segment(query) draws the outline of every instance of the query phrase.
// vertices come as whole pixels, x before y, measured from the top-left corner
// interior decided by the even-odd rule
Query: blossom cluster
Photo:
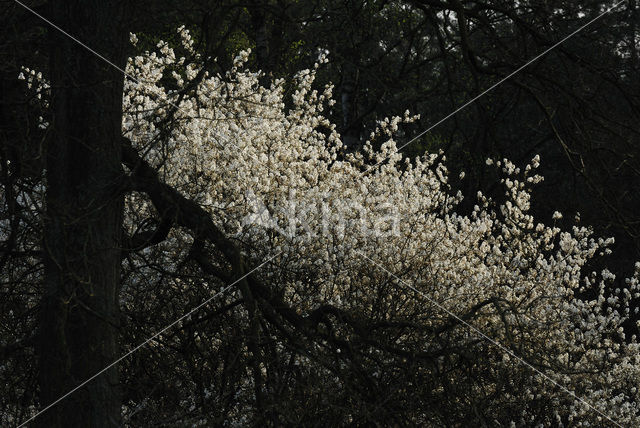
[[[323,54],[312,69],[300,71],[290,83],[280,79],[264,87],[261,73],[244,69],[251,51],[240,52],[226,75],[211,75],[195,51],[190,34],[183,26],[177,31],[183,43],[175,48],[160,40],[155,51],[136,56],[128,60],[123,103],[123,132],[149,163],[158,169],[161,178],[206,209],[217,226],[243,246],[244,252],[257,261],[276,255],[270,269],[288,303],[304,314],[326,303],[357,313],[384,312],[383,317],[401,319],[419,314],[426,331],[436,330],[448,321],[448,313],[470,314],[469,323],[544,372],[544,377],[498,349],[483,357],[496,377],[527,380],[495,400],[495,409],[511,408],[518,402],[516,425],[552,425],[563,419],[571,424],[589,426],[605,424],[602,414],[627,427],[640,425],[638,386],[640,375],[640,350],[636,336],[626,337],[623,326],[634,314],[632,302],[640,296],[640,263],[624,287],[614,288],[615,278],[610,272],[588,272],[589,261],[606,251],[612,240],[596,239],[588,227],[574,226],[569,231],[537,221],[530,212],[531,187],[543,179],[535,173],[540,161],[538,156],[521,169],[507,159],[486,161],[500,170],[507,200],[499,206],[479,191],[473,213],[463,216],[457,209],[463,195],[451,191],[444,155],[430,154],[407,160],[398,149],[395,137],[399,124],[416,120],[410,113],[380,121],[360,153],[346,153],[335,125],[325,114],[333,104],[331,85],[315,89],[315,76],[327,57]],[[153,211],[141,195],[127,197],[127,218],[131,224],[136,213]],[[453,335],[462,347],[479,341],[474,332],[461,325]],[[164,245],[179,247],[189,237],[187,231],[176,231]],[[435,351],[439,344],[424,335],[421,351]],[[398,337],[398,347],[416,347],[416,337]],[[419,296],[388,276],[387,270],[419,290]],[[555,404],[552,413],[543,413],[533,405],[542,401]],[[551,378],[596,408],[598,413],[565,390],[548,383]],[[32,85],[42,77],[27,69],[21,76]],[[552,218],[557,222],[563,216],[556,212]],[[176,55],[178,49],[190,58]]]

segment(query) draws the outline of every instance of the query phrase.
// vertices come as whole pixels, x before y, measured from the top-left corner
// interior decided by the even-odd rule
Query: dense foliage
[[[556,155],[546,144],[557,137],[562,143],[569,161],[582,160],[583,168],[594,155],[562,139],[547,106],[558,106],[560,113],[577,109],[576,104],[562,111],[563,97],[609,99],[589,77],[584,85],[553,95],[537,87],[545,71],[533,71],[520,81],[522,92],[533,97],[517,103],[501,92],[492,99],[499,107],[470,113],[462,125],[451,125],[450,135],[430,136],[417,142],[419,149],[399,151],[413,133],[425,128],[424,116],[412,114],[447,98],[453,108],[466,94],[478,92],[485,78],[505,75],[500,53],[493,41],[509,44],[511,34],[539,21],[544,8],[532,1],[511,9],[497,1],[461,9],[452,2],[369,2],[361,8],[329,2],[319,11],[298,2],[279,17],[268,5],[239,10],[235,29],[231,19],[212,29],[204,25],[165,32],[165,41],[144,33],[130,34],[135,54],[127,59],[122,118],[122,175],[111,185],[124,198],[118,314],[96,314],[115,327],[122,352],[135,351],[119,363],[122,422],[127,426],[281,425],[636,426],[640,424],[640,347],[637,332],[640,262],[628,279],[618,278],[619,264],[610,255],[616,240],[600,238],[581,218],[556,212],[555,204],[535,209],[536,187],[545,183],[536,149]],[[0,425],[16,425],[47,404],[41,401],[34,357],[43,294],[43,225],[46,225],[46,170],[31,148],[2,152],[2,207],[0,208]],[[46,70],[23,67],[17,74],[28,97],[31,141],[56,131]],[[250,42],[245,23],[259,34],[271,9],[275,21],[294,27],[295,17],[313,17],[296,26],[297,31],[279,35],[281,44],[266,55],[260,38]],[[499,122],[520,115],[541,122],[541,117],[557,133],[539,142],[505,149],[506,141],[532,141],[537,133]],[[586,129],[630,121],[622,106],[609,116],[583,111]],[[633,152],[625,151],[635,132],[620,125],[620,144],[611,149],[634,165]],[[611,221],[632,237],[636,226],[625,211]],[[625,72],[601,85],[623,91],[632,86]],[[518,58],[537,38],[519,40],[506,50]],[[371,71],[400,70],[416,89],[398,89],[399,76]],[[635,56],[635,51],[622,43],[607,62]],[[246,48],[229,61],[211,56],[224,48]],[[568,13],[551,17],[553,33],[563,31]],[[585,132],[587,144],[612,137],[603,131]],[[384,42],[363,47],[376,28]],[[314,64],[288,78],[292,68],[310,60]],[[346,44],[336,34],[341,21],[350,37]],[[330,80],[340,75],[339,98]],[[212,35],[229,42],[212,48]],[[81,306],[82,298],[72,295],[66,303]],[[470,130],[485,119],[484,130]],[[574,12],[583,17],[599,9]],[[631,250],[617,259],[633,259]],[[583,170],[585,183],[595,178]],[[467,71],[460,66],[465,60],[472,64]],[[136,347],[160,331],[146,346]],[[615,44],[615,34],[602,44]],[[543,107],[534,113],[535,98]]]

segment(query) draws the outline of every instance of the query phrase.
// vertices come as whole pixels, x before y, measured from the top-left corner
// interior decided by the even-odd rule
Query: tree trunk
[[[354,63],[356,57],[354,53],[350,53],[343,63],[341,93],[341,103],[343,120],[342,135],[343,142],[348,150],[356,150],[360,144],[361,124],[358,114],[357,101],[357,89],[358,71]]]
[[[45,293],[42,299],[39,348],[39,378],[41,407],[47,406],[118,358],[116,332],[118,305],[116,292],[120,274],[120,248],[123,201],[118,184],[121,178],[121,151],[120,147],[123,74],[69,38],[52,29],[50,74],[52,91],[51,107],[53,114],[51,134],[46,150],[46,210],[43,241],[45,272]],[[119,0],[74,0],[52,4],[52,21],[81,41],[119,66],[124,67],[123,10]],[[117,367],[101,375],[35,419],[41,427],[105,427],[120,426],[120,398],[118,392]]]
[[[629,34],[628,33],[629,41],[629,57],[631,68],[631,72],[634,72],[637,66],[638,58],[638,53],[636,44],[637,34],[637,20],[638,16],[637,9],[637,0],[629,0],[628,6],[629,14],[629,24],[628,28]]]

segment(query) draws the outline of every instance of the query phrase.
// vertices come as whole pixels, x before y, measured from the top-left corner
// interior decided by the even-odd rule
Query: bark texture
[[[120,277],[121,230],[123,203],[120,189],[122,152],[120,145],[123,74],[71,39],[51,29],[51,74],[53,123],[46,149],[46,211],[43,242],[45,269],[45,292],[42,300],[39,349],[40,405],[45,407],[106,366],[117,358],[116,328],[118,321],[117,287]],[[123,6],[119,0],[73,1],[52,3],[51,21],[120,67],[124,67]],[[39,427],[111,427],[120,425],[120,402],[117,371],[115,367],[101,375],[36,418]]]

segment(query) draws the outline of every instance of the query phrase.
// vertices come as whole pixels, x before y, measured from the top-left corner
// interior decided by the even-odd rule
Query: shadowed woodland
[[[638,2],[541,0],[506,1],[426,0],[66,1],[1,1],[0,13],[0,426],[17,426],[221,290],[225,292],[31,421],[34,426],[487,426],[614,426],[631,426],[640,419],[637,350],[637,263],[640,259],[640,77]],[[409,210],[400,227],[403,240],[356,239],[337,250],[338,237],[303,243],[251,228],[232,234],[232,220],[242,218],[242,193],[273,171],[299,176],[308,195],[330,180],[339,165],[355,166],[334,201],[343,198],[353,182],[370,189],[418,177],[416,158],[432,156],[432,171],[447,167],[449,179],[419,189],[432,200],[446,194],[444,202]],[[510,187],[505,158],[526,175],[536,154],[541,158],[526,214],[545,225],[538,230],[510,208],[522,196]],[[316,146],[318,154],[282,155],[279,166],[241,163],[245,138],[248,152],[264,153]],[[335,102],[316,112],[300,71],[307,69],[319,94],[331,83]],[[409,239],[441,221],[456,223],[431,242]],[[212,119],[206,134],[237,150],[206,145],[194,117]],[[369,152],[399,154],[400,163],[387,173]],[[592,23],[485,94],[495,84],[593,19]],[[383,119],[408,113],[393,129],[395,153],[387,143]],[[472,236],[467,253],[439,251],[466,233]],[[275,127],[253,130],[247,116],[275,122],[280,114],[284,138]],[[511,350],[513,358],[468,329],[471,324]],[[595,411],[556,385],[547,384],[531,366],[594,405]],[[282,184],[257,193],[267,202],[286,194]],[[582,324],[603,329],[564,340]],[[485,219],[496,227],[488,232],[467,232]],[[494,272],[481,280],[466,263]],[[397,195],[403,184],[391,184],[379,195]],[[566,315],[536,305],[547,299]],[[500,249],[501,258],[482,252],[485,245]],[[327,253],[329,262],[317,267],[314,256]],[[475,96],[478,100],[438,123]],[[70,34],[77,42],[43,20],[42,16]],[[419,292],[407,291],[402,281],[418,286]],[[437,122],[438,126],[403,146]],[[571,240],[579,251],[563,248]]]

